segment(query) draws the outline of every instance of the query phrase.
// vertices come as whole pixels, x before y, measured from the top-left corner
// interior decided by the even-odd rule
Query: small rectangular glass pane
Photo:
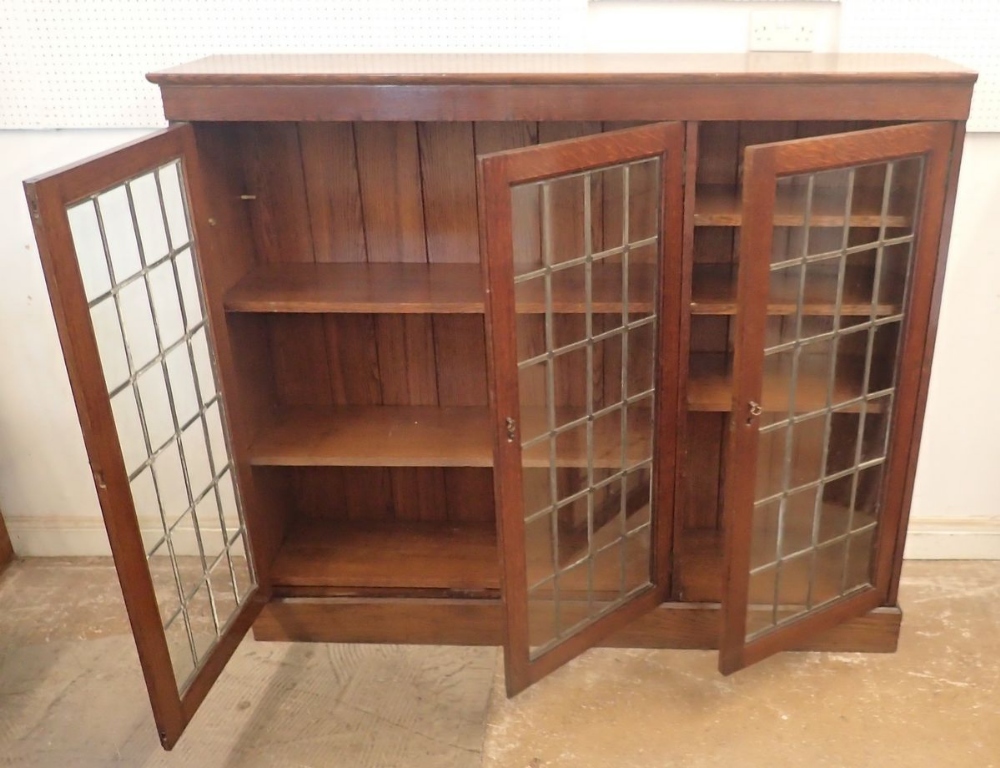
[[[528,632],[531,658],[535,658],[651,585],[654,367],[657,331],[656,274],[660,244],[660,159],[654,158],[512,187],[516,326],[527,583],[529,591]]]
[[[109,391],[116,391],[129,379],[129,365],[118,310],[118,304],[112,296],[99,301],[91,307],[91,322],[97,343],[106,385]]]
[[[143,261],[147,266],[155,264],[165,257],[169,255],[170,249],[163,224],[163,211],[161,207],[154,174],[146,174],[127,183],[138,229],[139,241],[142,251]]]
[[[191,248],[186,248],[179,252],[174,261],[186,323],[186,327],[190,330],[201,323],[203,314],[201,295],[194,267]]]
[[[89,200],[66,210],[86,296],[89,302],[109,292],[111,286],[108,263],[94,201]]]
[[[768,304],[772,309],[765,328],[763,410],[758,431],[757,475],[750,547],[750,589],[746,631],[747,640],[771,632],[818,606],[825,605],[870,582],[874,538],[880,518],[884,466],[891,438],[891,416],[909,280],[923,160],[922,156],[888,162],[778,178]]]
[[[169,624],[165,624],[165,630],[169,654],[173,668],[176,682],[179,689],[183,689],[193,674],[196,665],[195,661],[196,657],[193,640],[187,625],[185,614],[181,612],[176,612]]]
[[[122,284],[141,269],[138,239],[133,223],[129,196],[125,185],[120,185],[100,194],[96,198],[108,258],[116,284]]]
[[[245,538],[245,530],[237,530],[235,537],[230,539],[229,552],[231,562],[232,576],[236,592],[241,603],[245,601],[251,591],[257,584],[253,565],[247,553]],[[229,530],[234,530],[230,525]]]
[[[256,584],[253,565],[247,554],[245,525],[239,498],[232,480],[232,461],[224,426],[224,413],[208,337],[183,184],[181,161],[173,161],[77,203],[67,211],[122,454],[178,687],[183,690]]]
[[[172,249],[177,252],[190,241],[190,230],[182,179],[181,164],[179,160],[161,167],[156,172],[161,192],[161,202],[168,224],[167,231]]]

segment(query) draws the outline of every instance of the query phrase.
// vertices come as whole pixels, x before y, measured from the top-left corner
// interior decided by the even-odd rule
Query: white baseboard
[[[67,517],[4,517],[16,556],[24,557],[83,556],[110,556],[110,546],[102,519]],[[197,538],[193,527],[175,529],[172,541],[176,555],[195,556],[199,554]],[[157,519],[140,520],[140,528],[144,540],[151,546],[162,538],[162,527]],[[205,547],[216,552],[221,551],[222,535],[217,531],[214,537],[202,531]]]
[[[945,519],[911,518],[905,553],[905,558],[916,560],[1000,560],[1000,518],[965,518]],[[56,517],[8,517],[6,521],[15,551],[20,556],[110,556],[110,549],[102,521],[91,518]],[[193,530],[180,530],[174,538],[175,551],[182,555],[198,555],[197,543]],[[153,541],[158,529],[156,521],[142,521],[141,528],[148,541]],[[212,540],[208,545],[213,548],[219,543]]]
[[[911,518],[904,555],[905,559],[918,560],[1000,560],[1000,517],[978,518]]]

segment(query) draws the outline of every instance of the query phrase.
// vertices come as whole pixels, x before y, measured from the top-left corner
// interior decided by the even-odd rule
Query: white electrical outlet
[[[750,39],[749,50],[754,51],[814,51],[816,32],[814,15],[805,11],[771,10],[755,10],[750,13]]]

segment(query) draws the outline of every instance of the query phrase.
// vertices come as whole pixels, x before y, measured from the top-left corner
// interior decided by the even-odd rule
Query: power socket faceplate
[[[750,13],[750,37],[749,50],[754,51],[814,51],[816,37],[815,18],[811,13],[785,10],[755,10]]]

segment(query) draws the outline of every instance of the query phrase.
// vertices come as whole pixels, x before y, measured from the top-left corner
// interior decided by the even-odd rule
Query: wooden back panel
[[[304,262],[480,262],[475,177],[476,133],[491,150],[497,142],[488,123],[478,132],[474,123],[254,123],[239,125],[237,140],[245,177],[246,205],[260,263]],[[297,315],[260,316],[249,320],[268,339],[270,405],[487,405],[485,335],[482,315]],[[291,508],[308,516],[433,521],[493,520],[492,481],[489,470],[470,468],[304,468],[257,473],[290,492]]]
[[[236,143],[243,170],[245,204],[259,263],[340,262],[479,263],[480,253],[475,164],[477,155],[625,127],[623,123],[417,122],[293,123],[272,122],[205,126],[205,130],[224,132]],[[308,405],[411,405],[484,406],[488,405],[484,319],[478,315],[361,314],[285,315],[234,318],[231,324],[251,327],[266,340],[269,375],[263,377],[271,406]],[[291,508],[309,516],[456,522],[494,519],[490,470],[417,468],[304,468],[257,473],[276,496],[291,497]],[[592,240],[600,248],[604,227],[620,227],[622,190],[608,187],[594,199],[601,209],[594,217]],[[555,221],[564,238],[581,237],[581,212],[568,205],[555,205]],[[573,405],[585,391],[584,371],[559,394],[557,405]],[[609,359],[595,386],[620,378],[620,363]],[[570,329],[583,316],[565,315],[556,320]],[[524,318],[542,333],[541,317]],[[520,211],[530,224],[537,212]]]

